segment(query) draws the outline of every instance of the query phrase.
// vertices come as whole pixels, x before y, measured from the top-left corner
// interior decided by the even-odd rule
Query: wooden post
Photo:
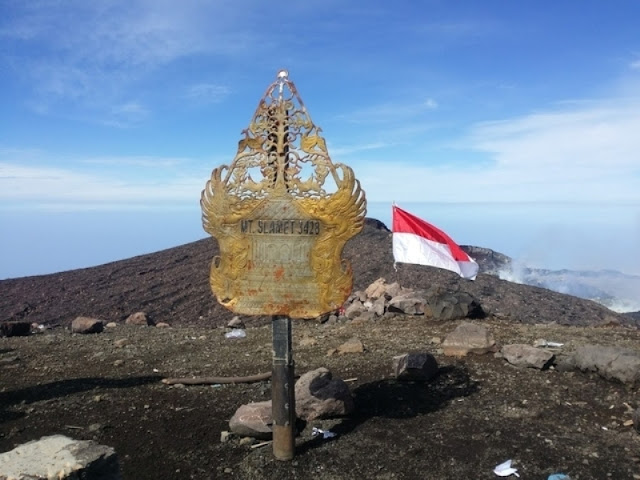
[[[295,405],[294,363],[292,353],[292,334],[291,319],[287,316],[272,316],[273,339],[272,391],[273,443],[273,452],[276,459],[284,461],[292,460],[295,453],[295,422],[296,418]]]

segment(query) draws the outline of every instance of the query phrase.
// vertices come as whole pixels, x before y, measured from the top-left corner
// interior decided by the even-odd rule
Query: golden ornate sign
[[[210,274],[210,285],[219,302],[236,313],[251,315],[287,315],[293,318],[312,318],[341,307],[352,290],[352,271],[349,262],[341,258],[345,242],[362,230],[366,209],[365,195],[351,169],[345,165],[332,163],[320,128],[314,125],[287,72],[282,70],[263,96],[248,128],[243,130],[237,153],[230,166],[224,165],[214,169],[201,197],[203,228],[218,240],[221,254],[213,259]]]

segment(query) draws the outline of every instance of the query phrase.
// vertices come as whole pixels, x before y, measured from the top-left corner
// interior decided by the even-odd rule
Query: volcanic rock
[[[327,369],[322,367],[306,373],[300,377],[295,386],[296,410],[298,417],[308,421],[321,418],[327,418],[346,415],[354,409],[354,402],[347,384],[341,379],[333,378],[331,372]]]
[[[543,350],[524,344],[510,344],[502,347],[501,352],[505,360],[515,366],[528,367],[540,369],[548,368],[554,359],[554,354],[547,350]]]
[[[433,355],[426,353],[409,353],[402,355],[393,357],[393,369],[395,377],[400,380],[429,381],[437,375],[439,367],[437,361]]]
[[[492,334],[484,326],[466,322],[459,325],[454,331],[447,335],[442,344],[444,355],[451,356],[465,356],[470,353],[477,354],[484,354],[489,352],[495,350],[495,341]]]
[[[95,333],[99,333],[103,331],[104,327],[103,321],[98,319],[87,317],[78,317],[73,320],[71,327],[72,333],[85,334]]]
[[[0,454],[0,479],[14,479],[18,480],[54,478],[60,480],[89,479],[112,480],[122,480],[117,455],[112,448],[98,444],[92,441],[75,440],[62,435],[53,435],[20,445],[11,451]]]
[[[230,420],[229,425],[231,431],[239,436],[250,437],[267,440],[272,438],[272,401],[255,402],[243,405],[238,408]]]

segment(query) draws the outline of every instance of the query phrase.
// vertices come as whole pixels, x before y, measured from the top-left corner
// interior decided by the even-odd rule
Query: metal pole
[[[295,411],[294,364],[292,353],[292,338],[291,319],[287,316],[272,316],[273,338],[272,392],[273,442],[273,452],[276,459],[286,461],[293,459],[295,451],[295,425],[296,415]]]

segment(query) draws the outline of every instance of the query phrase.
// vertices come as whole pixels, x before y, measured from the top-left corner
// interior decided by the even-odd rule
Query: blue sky
[[[640,158],[640,2],[562,1],[360,1],[312,0],[269,3],[259,0],[201,1],[136,0],[89,1],[0,0],[0,279],[89,266],[166,248],[206,237],[200,223],[199,195],[214,167],[232,161],[242,128],[246,128],[262,94],[281,67],[288,69],[315,123],[323,128],[332,160],[351,165],[368,195],[370,215],[389,223],[389,203],[394,200],[450,233],[457,242],[490,247],[548,268],[611,268],[640,275]]]

